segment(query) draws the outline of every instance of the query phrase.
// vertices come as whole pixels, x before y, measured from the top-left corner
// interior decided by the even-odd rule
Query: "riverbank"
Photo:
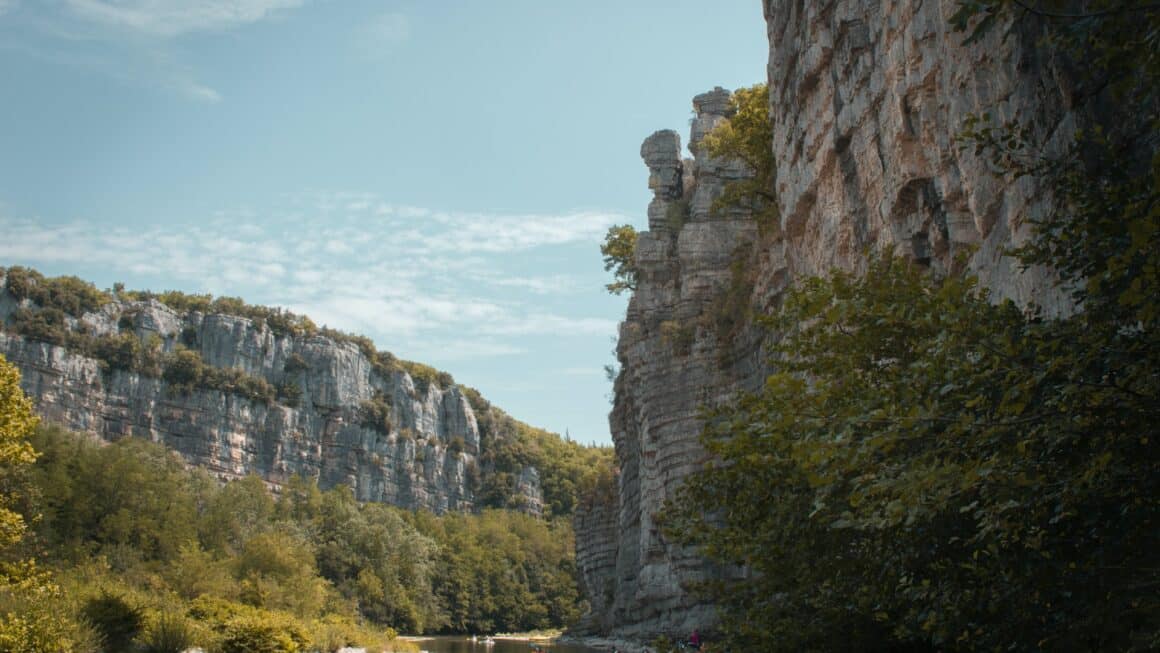
[[[654,653],[654,649],[646,645],[636,642],[615,638],[583,636],[562,635],[553,641],[563,643],[584,646],[610,651],[614,649],[620,653]]]

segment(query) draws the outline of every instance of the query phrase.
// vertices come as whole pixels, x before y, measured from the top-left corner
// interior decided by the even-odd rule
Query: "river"
[[[532,653],[534,650],[529,642],[513,640],[495,640],[495,644],[489,645],[479,642],[472,642],[470,638],[457,636],[426,638],[414,641],[421,649],[430,653]],[[555,644],[539,643],[545,653],[607,653],[607,649],[604,650],[571,644]]]

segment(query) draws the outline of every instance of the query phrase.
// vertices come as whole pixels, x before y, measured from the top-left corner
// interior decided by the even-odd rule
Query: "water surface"
[[[524,641],[496,640],[494,644],[489,646],[479,642],[472,642],[469,637],[451,636],[418,640],[414,642],[422,649],[431,653],[530,653],[534,650],[528,642]],[[608,653],[604,650],[571,644],[554,644],[540,643],[546,653]]]

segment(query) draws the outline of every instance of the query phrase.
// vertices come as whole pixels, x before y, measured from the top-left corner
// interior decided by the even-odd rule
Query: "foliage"
[[[499,510],[476,515],[409,513],[380,503],[359,503],[345,485],[322,492],[311,479],[291,477],[275,501],[262,479],[252,476],[220,486],[203,472],[187,469],[177,457],[155,443],[129,438],[103,446],[56,428],[41,428],[33,440],[42,453],[30,477],[44,515],[36,527],[37,539],[73,596],[88,596],[108,587],[149,614],[141,643],[155,636],[157,614],[189,612],[191,618],[214,629],[195,632],[199,645],[214,647],[231,637],[238,642],[265,641],[266,625],[292,618],[309,640],[364,645],[391,640],[386,626],[412,632],[457,632],[565,626],[583,608],[576,583],[572,533],[568,518],[549,521]]]
[[[613,272],[614,282],[605,285],[607,291],[613,294],[620,294],[627,290],[635,291],[637,285],[639,270],[635,261],[635,251],[637,240],[637,232],[630,224],[611,226],[606,234],[605,239],[600,248],[604,263],[604,270]]]
[[[767,85],[759,84],[752,87],[736,89],[730,99],[732,114],[703,138],[702,145],[710,156],[744,162],[753,173],[753,177],[734,181],[727,184],[722,195],[714,201],[713,210],[719,212],[735,207],[751,211],[762,232],[769,232],[776,227],[778,218],[775,190],[776,170],[772,147],[772,122],[769,115],[769,93]]]
[[[539,473],[546,517],[572,515],[586,478],[597,475],[612,465],[613,450],[608,447],[589,447],[561,438],[556,434],[521,423],[497,408],[491,407],[484,411],[477,411],[476,416],[481,438],[481,462],[487,472],[476,498],[478,504],[485,507],[522,509],[521,497],[516,490],[515,478],[527,467],[534,467]]]
[[[726,627],[737,641],[765,650],[838,649],[853,635],[867,646],[915,645],[966,650],[1050,647],[1081,639],[1102,650],[1126,650],[1157,634],[1157,489],[1156,428],[1155,332],[1128,334],[1085,318],[1028,321],[1013,304],[992,305],[971,279],[930,280],[904,261],[884,256],[860,280],[837,272],[830,279],[810,281],[792,293],[774,325],[786,335],[777,348],[780,367],[761,392],[709,417],[705,445],[721,462],[689,482],[673,533],[700,546],[712,558],[751,569],[750,581],[716,587],[727,608]],[[1150,346],[1152,359],[1121,359],[1109,346],[1140,356]]]
[[[144,616],[140,608],[133,605],[124,598],[106,591],[88,600],[81,610],[81,614],[87,622],[93,625],[102,638],[104,649],[113,653],[128,651],[132,642],[142,630]]]
[[[562,520],[547,522],[522,514],[508,511],[486,510],[479,515],[448,514],[436,519],[423,515],[415,515],[415,524],[419,531],[441,544],[433,578],[433,591],[441,597],[445,612],[441,630],[456,632],[524,631],[566,625],[579,616],[579,597],[574,578],[574,543],[569,522]]]
[[[667,320],[661,322],[659,326],[662,341],[670,346],[675,356],[688,356],[695,340],[696,332],[696,325],[689,323],[683,324],[676,320]]]
[[[296,408],[300,406],[303,392],[301,387],[297,382],[285,380],[275,385],[275,392],[277,400],[287,406],[292,408]]]
[[[148,624],[141,638],[144,653],[182,653],[188,649],[193,648],[197,641],[197,634],[196,630],[185,616],[177,613],[165,612],[154,619]]]
[[[440,371],[430,366],[416,362],[396,359],[395,364],[402,370],[408,373],[414,382],[416,388],[420,395],[425,395],[432,385],[447,389],[455,386],[454,378],[448,373]]]
[[[62,598],[59,588],[34,560],[27,558],[27,538],[29,502],[37,492],[27,472],[38,456],[28,440],[39,422],[32,410],[32,403],[19,387],[19,372],[0,355],[0,651],[18,653],[46,651],[61,647],[82,652],[96,650],[96,634],[73,619],[61,614],[57,608]]]
[[[36,455],[28,439],[38,422],[31,400],[25,395],[19,384],[20,378],[19,371],[0,354],[0,491],[0,553],[18,543],[23,537],[27,526],[23,515],[13,510],[13,502],[21,492],[26,492],[24,470],[36,460]]]
[[[1074,102],[1090,104],[1089,122],[1061,153],[1039,146],[1034,125],[994,124],[989,114],[968,120],[962,143],[1012,179],[1030,175],[1044,181],[1056,199],[1053,210],[1028,218],[1035,238],[1014,252],[1023,264],[1054,269],[1075,303],[1075,313],[1056,317],[994,301],[969,277],[932,278],[889,254],[875,259],[862,279],[841,273],[802,283],[768,323],[782,338],[775,351],[775,372],[760,391],[707,416],[704,443],[717,461],[691,480],[669,514],[669,532],[737,573],[703,588],[721,603],[729,643],[747,650],[1154,650],[1160,643],[1159,463],[1156,446],[1160,399],[1160,323],[1160,160],[1157,155],[1160,8],[1140,2],[1038,3],[964,2],[951,22],[973,41],[1004,21],[1032,21],[1045,55],[1082,62]]]
[[[54,309],[74,318],[80,318],[86,313],[95,311],[113,299],[110,295],[96,289],[93,285],[74,276],[64,276],[48,278],[35,270],[14,266],[5,271],[5,288],[18,300],[29,300],[44,309]]]
[[[249,374],[237,368],[218,368],[205,363],[198,352],[181,347],[164,357],[162,378],[173,392],[186,394],[196,389],[213,390],[235,394],[255,402],[271,404],[278,394],[274,387],[262,377]]]
[[[375,399],[366,399],[358,404],[358,419],[362,426],[375,430],[384,435],[391,432],[391,405],[382,392],[375,392]]]
[[[320,329],[306,316],[301,316],[281,308],[247,304],[244,300],[234,297],[214,297],[209,294],[189,294],[179,291],[171,290],[160,293],[155,293],[148,291],[124,291],[118,294],[121,299],[132,301],[144,301],[155,300],[180,313],[195,312],[206,314],[222,314],[245,318],[251,320],[257,328],[268,327],[277,337],[295,337],[315,335]]]

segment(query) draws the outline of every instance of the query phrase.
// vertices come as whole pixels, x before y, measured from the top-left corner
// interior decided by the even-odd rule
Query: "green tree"
[[[13,509],[12,502],[24,489],[27,468],[35,462],[36,454],[29,441],[30,436],[39,421],[33,412],[32,402],[24,393],[19,384],[19,371],[0,355],[0,487],[3,491],[0,495],[0,551],[17,544],[24,536],[27,526],[24,517]]]
[[[608,291],[613,294],[620,294],[627,290],[634,291],[637,285],[639,270],[635,261],[635,251],[637,240],[637,231],[630,225],[624,224],[611,226],[606,234],[605,239],[600,248],[604,263],[604,270],[613,272],[614,281],[605,286]]]
[[[775,191],[776,169],[772,146],[772,122],[769,115],[769,94],[767,85],[759,84],[752,87],[736,89],[731,98],[731,115],[705,136],[701,144],[712,157],[743,161],[753,173],[753,177],[727,183],[722,195],[714,201],[713,210],[721,211],[731,207],[738,207],[752,211],[755,219],[764,232],[776,225],[778,216]]]
[[[29,441],[39,421],[33,412],[33,405],[19,386],[19,371],[0,354],[0,651],[16,653],[33,653],[50,650],[94,651],[96,635],[69,618],[62,609],[63,598],[60,589],[46,572],[42,571],[21,545],[25,542],[28,523],[20,508],[27,510],[31,490],[28,471],[37,456]]]

